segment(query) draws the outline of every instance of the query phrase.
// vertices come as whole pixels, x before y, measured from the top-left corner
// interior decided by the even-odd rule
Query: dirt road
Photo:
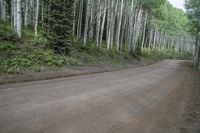
[[[148,66],[112,72],[67,78],[44,81],[26,83],[0,86],[0,132],[3,133],[183,133],[188,131],[187,127],[185,125],[185,117],[189,109],[189,105],[193,100],[195,83],[197,84],[193,77],[193,73],[188,69],[183,67],[180,61],[175,61],[167,60],[160,63]]]

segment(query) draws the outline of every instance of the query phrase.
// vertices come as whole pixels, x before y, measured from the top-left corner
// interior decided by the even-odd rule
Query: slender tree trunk
[[[1,8],[1,20],[6,21],[6,1],[5,0],[1,0],[0,2]]]
[[[144,12],[145,13],[144,24],[143,32],[142,35],[143,33],[142,43],[141,50],[143,51],[145,40],[146,31],[147,19],[147,14],[148,13]]]
[[[22,20],[21,15],[21,0],[17,0],[16,3],[17,1],[16,5],[16,9],[17,13],[16,16],[17,14],[16,21],[16,31],[19,37],[21,38],[21,22],[22,24],[21,18]]]
[[[97,16],[96,27],[96,47],[99,47],[100,39],[100,33],[101,19],[102,6],[99,0],[97,3],[97,14],[96,12]]]
[[[90,18],[89,27],[90,25],[89,30],[89,37],[87,38],[92,39],[94,39],[94,32],[95,18],[96,17],[95,14],[96,16],[95,12],[96,14],[95,9],[95,3],[97,2],[93,2],[96,0],[92,0],[94,1],[91,1],[91,5],[90,14]]]
[[[40,2],[41,1],[37,0],[36,12],[35,19],[34,32],[35,30],[35,38],[37,36],[38,30],[37,31],[38,27],[38,23],[39,9]]]
[[[101,28],[100,37],[100,48],[102,46],[102,42],[104,31],[105,24],[106,12],[106,1],[104,1],[104,8],[103,15]]]
[[[110,39],[110,47],[112,50],[113,46],[114,41],[113,43],[114,40],[115,34],[115,29],[116,17],[118,5],[118,1],[120,0],[116,0],[114,4],[114,0],[113,2],[113,6],[112,11],[111,22],[110,20],[111,24],[111,28]]]
[[[75,34],[76,24],[76,13],[77,9],[76,11],[77,7],[77,0],[75,0],[74,3],[73,17],[73,34],[75,37],[76,32]]]
[[[77,37],[78,39],[81,38],[82,32],[82,24],[83,10],[83,5],[84,1],[83,0],[79,0],[79,9],[78,18],[77,31]]]
[[[152,28],[150,31],[150,38],[148,47],[149,51],[151,49],[152,41]]]
[[[90,14],[90,10],[91,6],[90,8],[91,4],[91,0],[88,0],[87,5],[86,15],[85,22],[84,36],[84,46],[86,46],[88,37],[88,29],[89,25],[88,25]]]
[[[119,14],[117,27],[116,36],[116,45],[117,51],[119,51],[120,45],[119,46],[120,42],[119,44],[120,39],[121,27],[122,22],[123,8],[124,4],[124,0],[121,0],[120,6],[121,5],[120,9],[119,13],[120,12]]]
[[[153,45],[153,50],[155,50],[156,44],[157,34],[157,30],[155,28],[154,32],[154,36]]]
[[[133,29],[134,31],[133,24],[133,20],[134,22],[133,17],[135,16],[134,7],[133,8],[134,4],[134,0],[132,0],[131,7],[129,14],[129,21],[128,36],[128,49],[129,53],[131,53],[133,49],[132,47],[133,43],[132,45],[133,41],[132,43],[133,37]]]
[[[110,49],[110,34],[111,30],[110,32],[111,28],[111,24],[110,23],[111,19],[111,15],[112,1],[110,0],[106,1],[108,2],[107,5],[108,5],[107,16],[107,27],[106,32],[107,32],[106,36],[107,44],[107,50]]]
[[[17,30],[17,22],[16,24],[17,20],[17,11],[16,4],[17,0],[12,0],[13,11],[12,9],[13,13],[12,11],[13,17],[13,28],[16,32]]]
[[[126,45],[127,42],[125,41],[124,43],[124,37],[127,32],[126,28],[127,30],[126,25],[127,27],[127,12],[126,11],[128,10],[125,10],[124,18],[123,19],[122,30],[120,40],[120,50],[123,50],[123,42],[124,44],[125,45]],[[124,46],[124,47],[125,47],[125,46]]]
[[[27,26],[28,24],[27,20],[28,18],[28,10],[29,0],[25,0],[25,6],[24,19],[24,26]]]

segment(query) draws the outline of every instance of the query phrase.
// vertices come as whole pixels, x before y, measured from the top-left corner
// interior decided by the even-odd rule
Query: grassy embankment
[[[111,50],[107,51],[106,48],[98,49],[91,46],[83,47],[78,41],[74,43],[70,54],[64,57],[61,53],[53,51],[46,43],[46,39],[41,35],[41,30],[35,39],[33,32],[28,28],[23,29],[23,39],[18,39],[16,35],[8,24],[0,22],[0,74],[7,74],[5,73],[13,74],[22,74],[28,71],[34,71],[38,72],[43,71],[47,69],[74,66],[97,65],[97,64],[108,65],[124,66],[125,65],[130,64],[136,60],[136,56],[132,56],[126,52],[116,52],[115,50]],[[164,59],[189,59],[191,55],[177,53],[166,51],[152,51],[144,50],[141,54],[137,56],[137,59],[143,59],[148,62],[155,62]]]

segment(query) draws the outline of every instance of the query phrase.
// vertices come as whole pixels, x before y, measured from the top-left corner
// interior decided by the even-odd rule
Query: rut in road
[[[181,65],[182,61],[168,60],[150,66],[134,68],[112,72],[67,78],[19,84],[5,85],[0,86],[0,132],[5,133],[11,133],[15,132],[26,133],[39,133],[41,132],[56,133],[115,133],[152,132],[156,133],[165,132],[172,132],[177,133],[183,130],[181,124],[176,121],[183,121],[185,112],[187,113],[188,104],[192,99],[194,91],[191,85],[195,83],[193,79],[193,73],[189,70]]]

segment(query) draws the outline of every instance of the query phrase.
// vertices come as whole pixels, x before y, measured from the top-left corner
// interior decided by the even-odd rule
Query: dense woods
[[[17,33],[19,40],[24,40],[23,30],[29,28],[34,34],[33,39],[41,36],[44,38],[46,45],[63,55],[68,55],[74,49],[76,49],[75,44],[78,43],[82,45],[81,47],[93,47],[101,49],[102,48],[109,50],[121,51],[130,53],[132,55],[140,54],[144,50],[170,51],[184,53],[193,53],[194,49],[194,35],[190,34],[190,21],[186,15],[182,10],[174,8],[168,1],[164,0],[88,0],[15,0],[1,0],[0,3],[1,4],[0,9],[1,21],[8,23],[13,27],[13,30]]]
[[[35,0],[1,0],[1,19],[4,21],[10,21],[13,28],[21,38],[21,30],[22,26],[31,26],[37,37],[37,32],[38,26],[44,28],[46,36],[50,45],[55,48],[59,47],[60,48],[65,49],[72,44],[72,37],[83,40],[83,45],[87,45],[89,41],[94,41],[96,47],[102,47],[103,44],[106,44],[107,49],[113,49],[113,46],[117,51],[122,50],[127,50],[131,53],[138,49],[142,49],[146,47],[154,49],[163,49],[174,50],[183,52],[187,52],[191,51],[191,45],[192,43],[185,27],[187,23],[187,19],[182,11],[174,8],[167,2],[163,0],[155,0],[151,1],[139,0],[131,0],[127,1],[121,0],[105,0],[101,1],[97,0],[58,0],[60,1],[50,0],[43,1]],[[185,21],[180,23],[178,19]],[[159,14],[161,16],[155,16]]]
[[[190,32],[194,37],[194,44],[195,42],[194,51],[194,65],[195,69],[200,69],[200,4],[199,0],[186,0],[186,6],[188,17],[189,17],[191,21],[191,25]]]

